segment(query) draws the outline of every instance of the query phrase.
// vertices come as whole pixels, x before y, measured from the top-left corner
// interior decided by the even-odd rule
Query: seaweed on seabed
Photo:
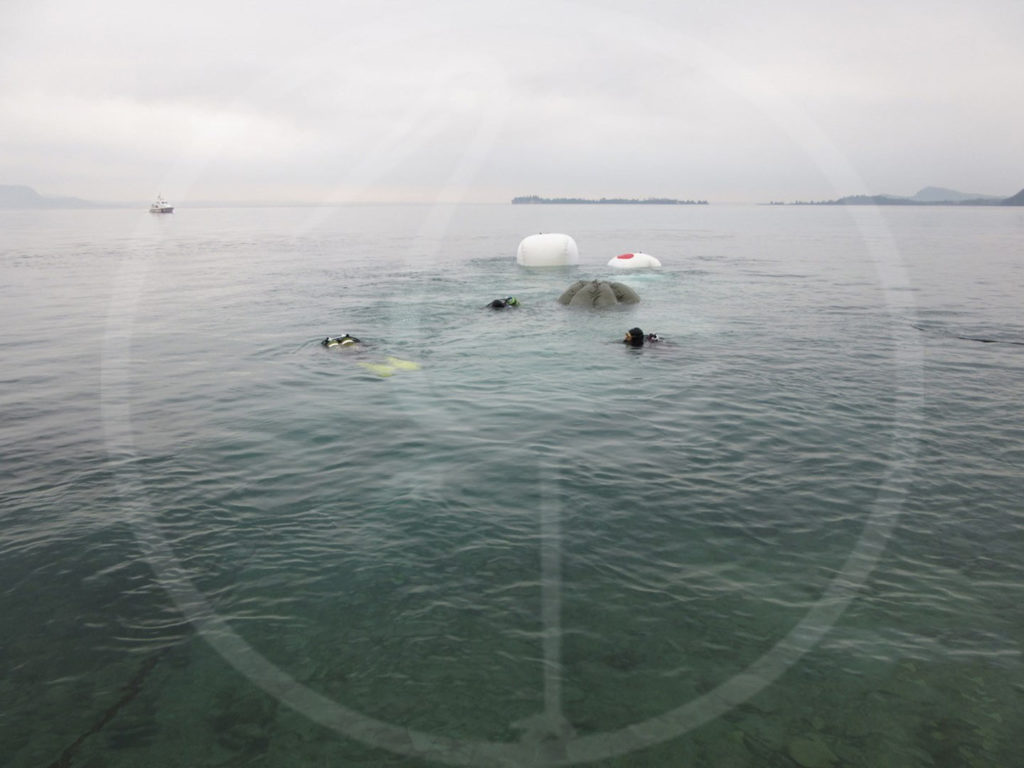
[[[144,660],[135,674],[127,683],[120,698],[104,711],[95,723],[62,752],[60,756],[46,768],[70,768],[71,761],[86,739],[102,730],[116,715],[122,708],[136,698],[141,690],[146,678],[167,651],[163,650]]]

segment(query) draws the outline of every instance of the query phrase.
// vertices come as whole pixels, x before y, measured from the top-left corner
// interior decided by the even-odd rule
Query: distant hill
[[[965,193],[937,187],[925,187],[910,197],[887,194],[871,195],[855,195],[843,197],[833,200],[806,202],[800,201],[790,204],[799,205],[838,205],[915,206],[951,206],[1024,205],[1024,190],[1009,198],[973,193]]]
[[[99,204],[73,197],[45,197],[38,194],[32,187],[21,185],[0,185],[0,208],[13,209],[41,209],[93,208],[104,207]]]
[[[1024,189],[1023,189],[1014,195],[1001,201],[1001,205],[1024,206]]]
[[[922,203],[954,202],[958,203],[970,200],[1002,200],[999,196],[986,195],[978,193],[966,193],[944,188],[930,186],[921,189],[910,198],[911,200]]]

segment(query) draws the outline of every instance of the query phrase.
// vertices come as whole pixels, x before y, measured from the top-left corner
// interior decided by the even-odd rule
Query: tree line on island
[[[601,198],[597,199],[579,198],[546,198],[534,195],[516,197],[511,200],[512,204],[583,204],[650,205],[708,205],[708,200],[680,200],[668,198]]]

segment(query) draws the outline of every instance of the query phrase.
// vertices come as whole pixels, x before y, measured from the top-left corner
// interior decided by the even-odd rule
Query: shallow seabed
[[[323,209],[204,209],[158,217],[132,211],[1,212],[3,473],[0,495],[0,752],[9,766],[333,766],[538,765],[906,768],[1022,765],[1024,598],[1024,320],[1024,215],[1012,209],[900,209],[680,206],[384,206]],[[518,240],[536,231],[567,231],[580,244],[581,267],[529,271],[513,263]],[[564,308],[554,299],[577,278],[620,279],[641,294],[641,304],[602,312]],[[659,272],[612,272],[604,263],[633,249],[653,253],[666,265]],[[634,324],[665,337],[665,343],[634,350],[617,341]],[[320,347],[319,338],[350,332],[367,342],[357,353]],[[483,305],[508,294],[522,307],[495,313]]]

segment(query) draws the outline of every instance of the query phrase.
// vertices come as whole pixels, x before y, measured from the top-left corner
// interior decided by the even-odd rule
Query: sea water
[[[852,208],[808,206],[491,206],[187,209],[162,217],[129,210],[0,212],[2,463],[0,467],[0,754],[9,766],[601,765],[606,766],[1013,766],[1024,760],[1018,729],[1024,720],[1024,377],[1024,214],[1017,208]],[[517,242],[536,231],[570,233],[580,246],[579,267],[529,270],[514,263]],[[601,311],[562,307],[555,299],[577,279],[621,280],[642,302]],[[662,270],[612,271],[606,261],[629,250],[657,255]],[[637,350],[620,342],[633,325],[665,339]],[[320,339],[349,332],[364,341],[358,351],[322,348]],[[512,294],[522,306],[497,312],[484,305]]]

